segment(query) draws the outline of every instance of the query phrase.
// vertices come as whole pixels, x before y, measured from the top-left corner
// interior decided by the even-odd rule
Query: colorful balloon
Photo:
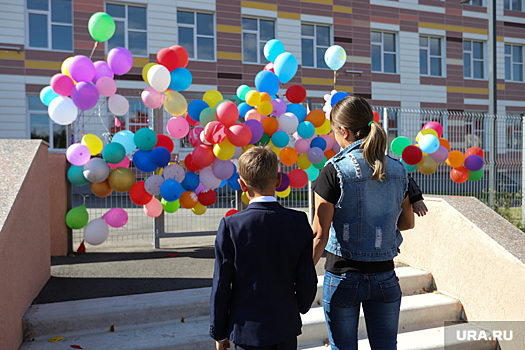
[[[461,166],[460,167],[454,168],[453,168],[450,173],[451,180],[457,183],[463,183],[467,181],[469,177],[469,171],[465,168]]]
[[[95,41],[102,42],[109,40],[114,34],[116,26],[114,21],[112,17],[108,14],[103,12],[97,12],[92,15],[89,20],[88,25],[88,30],[91,36]]]
[[[147,204],[153,197],[153,195],[147,192],[145,188],[145,181],[137,181],[132,188],[129,195],[130,196],[130,200],[135,204],[141,206]]]
[[[80,229],[86,226],[89,220],[89,215],[84,204],[76,207],[69,210],[66,215],[66,225],[72,229]]]
[[[280,41],[276,39],[271,39],[265,43],[263,50],[264,55],[267,60],[273,63],[279,55],[285,52],[285,50],[284,46],[281,41]]]
[[[102,217],[109,226],[116,228],[122,227],[127,223],[128,219],[128,215],[126,211],[124,209],[120,208],[112,208],[102,216]]]
[[[346,62],[347,55],[345,50],[341,46],[337,45],[333,45],[326,50],[324,57],[326,65],[331,69],[335,71],[339,70]]]
[[[281,83],[285,84],[291,80],[295,75],[297,71],[298,65],[297,60],[294,55],[288,52],[283,52],[277,56],[274,62],[274,69],[275,73],[278,77]]]
[[[85,164],[90,160],[91,156],[90,149],[86,146],[80,143],[76,143],[69,146],[66,152],[66,158],[70,163],[74,165],[81,166]]]
[[[103,243],[107,238],[109,234],[109,228],[103,218],[95,219],[88,223],[84,230],[84,238],[85,242],[91,245],[99,245]]]
[[[128,72],[131,68],[133,64],[133,57],[131,53],[126,48],[122,47],[115,47],[108,52],[107,59],[108,64],[112,71],[117,75],[122,75]]]
[[[410,145],[406,147],[405,148],[402,153],[402,158],[405,163],[409,165],[415,165],[420,162],[423,156],[422,152],[420,148],[414,145]]]
[[[130,191],[134,185],[136,181],[135,176],[131,170],[127,168],[120,167],[111,171],[108,177],[108,184],[117,192],[124,193]]]
[[[447,159],[446,162],[449,166],[453,168],[457,168],[462,166],[465,160],[464,154],[461,152],[457,150],[452,150],[454,151],[450,151]]]
[[[150,201],[142,207],[146,215],[153,218],[159,217],[162,213],[163,209],[162,205],[158,199],[154,197],[152,197]]]

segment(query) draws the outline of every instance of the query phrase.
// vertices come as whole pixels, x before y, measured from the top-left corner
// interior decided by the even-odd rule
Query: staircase
[[[211,349],[215,349],[215,344],[208,334],[209,326],[209,299],[211,287],[167,292],[155,293],[37,305],[33,305],[24,316],[25,328],[25,340],[20,350],[72,349],[71,345],[78,345],[84,349],[111,350]],[[457,321],[463,319],[462,304],[452,297],[433,291],[433,280],[430,273],[409,267],[397,267],[396,271],[403,291],[399,324],[398,349],[416,349],[420,350],[443,349],[445,328],[444,321]],[[326,349],[327,333],[321,302],[323,277],[320,277],[316,299],[312,308],[303,318],[302,335],[298,337],[299,349],[317,350]],[[466,342],[447,343],[447,350],[466,349],[472,350],[497,349],[496,341],[480,340]],[[370,349],[366,336],[363,314],[359,326],[359,349]],[[477,329],[473,324],[461,323],[446,328],[453,332]],[[63,338],[55,342],[48,341],[57,337]]]

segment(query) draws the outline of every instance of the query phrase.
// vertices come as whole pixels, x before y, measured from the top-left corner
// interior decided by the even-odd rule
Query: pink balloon
[[[229,101],[226,101],[221,103],[217,106],[216,111],[217,121],[221,122],[224,126],[228,127],[236,123],[239,118],[239,112],[237,107],[234,103]]]
[[[254,120],[258,121],[262,123],[262,116],[256,109],[252,109],[245,113],[245,120]]]
[[[117,86],[115,81],[111,78],[106,76],[101,76],[97,81],[95,85],[100,95],[107,97],[113,96],[116,92],[117,90]]]
[[[249,144],[252,137],[252,133],[250,127],[245,124],[238,123],[229,127],[227,134],[228,140],[235,146],[241,147],[245,146]]]
[[[194,147],[195,147],[202,143],[202,142],[200,139],[200,135],[204,128],[200,127],[195,127],[189,132],[188,136],[190,144]]]
[[[286,101],[283,100],[279,98],[275,98],[277,99],[272,100],[273,110],[272,115],[279,117],[280,116],[287,111],[287,106]]]
[[[95,76],[96,70],[94,65],[90,58],[82,55],[77,55],[72,58],[68,66],[68,71],[72,79],[77,82],[91,82]]]
[[[131,53],[126,48],[120,47],[115,47],[109,51],[107,57],[107,61],[109,66],[113,72],[117,75],[122,75],[128,72],[131,68],[133,64],[133,57]]]
[[[310,144],[309,140],[305,139],[300,139],[295,142],[295,147],[294,147],[299,154],[303,154],[308,152],[310,148]]]
[[[164,92],[159,92],[151,87],[149,86],[143,90],[141,94],[141,98],[143,102],[146,107],[155,109],[160,107],[164,102],[165,96]]]
[[[94,61],[95,71],[95,75],[92,81],[95,83],[102,77],[108,77],[111,79],[115,78],[114,77],[114,73],[109,66],[105,61],[96,61],[95,63]]]
[[[128,157],[126,155],[123,160],[120,162],[116,164],[108,163],[108,164],[111,169],[115,169],[119,167],[128,168],[129,168],[130,164],[130,161]]]
[[[175,138],[179,139],[184,137],[188,134],[189,130],[189,125],[186,119],[182,117],[171,117],[167,124],[167,130],[169,135]]]
[[[75,85],[72,79],[68,76],[64,74],[58,73],[53,76],[50,81],[50,87],[51,85],[53,91],[59,95],[63,96],[67,96],[71,95],[72,92]]]
[[[431,154],[428,155],[438,163],[440,163],[445,162],[448,157],[448,150],[443,146],[439,146],[438,150]]]
[[[109,226],[116,228],[122,227],[123,226],[127,223],[128,219],[128,215],[126,211],[124,209],[120,208],[112,208],[105,214],[102,217]]]
[[[147,215],[154,218],[160,216],[163,210],[162,204],[161,203],[157,198],[153,197],[152,198],[147,204],[143,206],[143,209],[146,214]]]
[[[225,126],[225,125],[218,121],[212,121],[208,123],[204,129],[204,136],[205,140],[212,144],[217,144],[222,142],[227,136],[227,130]]]
[[[69,162],[74,165],[80,166],[84,165],[89,161],[91,157],[91,153],[88,147],[80,143],[76,143],[69,146],[66,152],[66,157]]]
[[[320,136],[322,138],[326,141],[327,145],[325,149],[327,150],[332,148],[335,141],[335,139],[329,135],[325,134]]]
[[[443,129],[442,125],[439,122],[433,121],[430,122],[424,125],[423,129],[432,129],[436,131],[438,135],[438,137],[441,137],[443,133]]]

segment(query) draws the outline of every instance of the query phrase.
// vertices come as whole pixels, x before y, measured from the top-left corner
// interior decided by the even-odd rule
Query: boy
[[[278,160],[276,155],[270,148],[253,147],[240,156],[238,166],[240,186],[250,199],[250,203],[246,209],[233,215],[222,219],[217,234],[215,245],[215,266],[211,300],[211,317],[210,334],[217,342],[217,349],[225,349],[229,347],[229,340],[234,342],[237,349],[280,350],[297,349],[297,337],[301,332],[302,323],[299,313],[307,313],[315,297],[317,286],[317,278],[312,258],[313,235],[309,222],[305,213],[282,207],[275,199],[275,189],[280,185],[281,177],[278,171]]]

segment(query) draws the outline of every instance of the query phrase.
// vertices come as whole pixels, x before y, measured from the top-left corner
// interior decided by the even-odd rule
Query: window
[[[391,33],[372,31],[371,38],[372,72],[392,73],[396,73],[397,71],[396,33]]]
[[[470,0],[470,1],[464,4],[468,5],[483,6],[484,6],[484,0]]]
[[[205,13],[186,11],[177,11],[179,45],[183,47],[187,50],[189,58],[193,59],[213,61],[215,60],[215,34],[214,15],[209,13]]]
[[[464,72],[464,78],[480,79],[484,79],[485,75],[484,58],[484,43],[479,41],[463,40],[463,50]]]
[[[147,13],[145,7],[113,4],[106,4],[106,11],[114,19],[116,27],[114,35],[108,40],[108,45],[106,46],[108,51],[115,47],[125,47],[135,56],[148,56],[147,45]]]
[[[521,11],[522,11],[523,6],[522,2],[524,1],[522,0],[504,0],[504,9],[508,10]]]
[[[243,57],[243,62],[252,63],[263,63],[268,62],[264,55],[264,46],[267,41],[275,38],[275,22],[271,20],[267,20],[250,18],[242,18],[242,35]]]
[[[324,58],[325,52],[330,46],[330,27],[318,25],[302,24],[301,27],[301,36],[302,58],[302,66],[305,67],[328,68]]]
[[[49,143],[51,149],[67,149],[67,126],[56,124],[49,118],[48,109],[40,100],[39,96],[28,95],[28,106],[30,126],[30,139],[41,139]]]
[[[33,48],[59,50],[62,51],[73,51],[72,0],[27,0],[28,46]]]
[[[507,118],[506,123],[507,148],[509,150],[522,151],[522,129],[521,127],[522,123],[522,119],[519,115],[515,117],[514,116]]]
[[[420,75],[439,76],[443,76],[442,71],[442,42],[441,38],[432,37],[424,36],[420,36]]]
[[[517,81],[522,82],[524,79],[524,72],[523,55],[524,47],[519,45],[515,45],[505,44],[505,80],[510,81]]]

